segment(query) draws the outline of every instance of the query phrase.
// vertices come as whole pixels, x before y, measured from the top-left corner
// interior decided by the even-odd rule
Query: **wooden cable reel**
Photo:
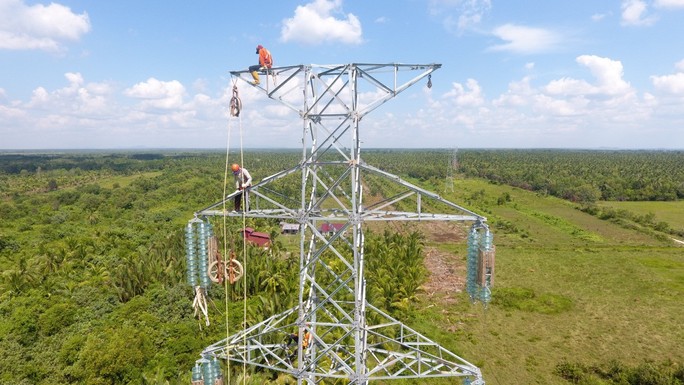
[[[218,241],[216,236],[211,236],[208,241],[209,264],[208,271],[208,275],[212,282],[222,284],[227,277],[229,284],[233,284],[243,276],[243,268],[239,261],[235,257],[235,253],[233,249],[230,250],[230,257],[228,261],[223,260],[218,247]]]

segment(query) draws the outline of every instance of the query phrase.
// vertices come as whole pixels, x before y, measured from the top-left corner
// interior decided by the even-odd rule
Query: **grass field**
[[[625,210],[640,215],[646,215],[651,214],[655,215],[655,222],[665,221],[674,229],[684,230],[684,201],[665,202],[655,201],[653,202],[601,202],[599,206],[613,208],[617,210]]]
[[[482,368],[487,384],[569,384],[554,373],[555,366],[565,361],[593,365],[602,365],[614,360],[633,366],[646,362],[660,363],[669,360],[684,364],[684,328],[680,328],[684,315],[684,248],[591,216],[576,209],[571,203],[550,197],[542,197],[527,191],[475,180],[457,181],[454,193],[441,194],[456,203],[478,210],[466,202],[482,207],[494,231],[497,248],[494,300],[485,310],[481,304],[471,305],[463,293],[457,304],[445,304],[439,297],[422,295],[413,323],[417,329],[434,333],[431,337]],[[654,212],[658,220],[667,221],[673,227],[684,222],[684,203],[649,202],[618,206],[629,210]],[[456,246],[453,263],[465,263],[465,242]],[[500,204],[495,203],[502,194],[509,194],[510,201]],[[439,249],[453,251],[455,245],[435,244]],[[480,194],[481,200],[473,201],[472,194]]]

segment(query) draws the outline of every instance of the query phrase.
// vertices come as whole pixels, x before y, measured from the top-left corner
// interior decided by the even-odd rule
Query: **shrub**
[[[572,383],[577,384],[587,376],[587,369],[583,365],[576,363],[572,363],[565,361],[556,365],[553,373]]]
[[[557,314],[572,308],[573,303],[570,299],[557,294],[545,293],[538,295],[531,289],[525,288],[500,288],[494,290],[493,297],[493,304],[500,306],[506,309],[512,309],[545,314]]]

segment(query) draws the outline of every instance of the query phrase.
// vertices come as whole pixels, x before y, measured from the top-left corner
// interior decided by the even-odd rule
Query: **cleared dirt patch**
[[[465,289],[465,263],[461,260],[462,258],[450,253],[444,252],[432,247],[425,247],[425,264],[429,272],[428,281],[421,286],[427,297],[445,304],[453,303],[457,301],[457,296]]]
[[[368,223],[368,227],[379,234],[387,228],[391,231],[406,232],[417,231],[423,235],[426,245],[423,249],[425,257],[424,263],[428,271],[428,278],[421,288],[424,294],[430,302],[440,306],[456,303],[460,294],[465,288],[466,261],[464,255],[458,255],[452,252],[442,250],[436,245],[445,244],[461,244],[465,247],[467,235],[467,228],[463,223],[457,222],[435,221],[387,223],[383,222]]]
[[[425,258],[425,265],[429,273],[427,281],[421,286],[428,298],[443,304],[455,303],[459,294],[465,289],[465,278],[466,268],[464,256],[441,250],[434,246],[425,246],[424,250]],[[466,242],[467,233],[462,224],[450,222],[434,222],[430,223],[422,223],[418,226],[428,243],[447,243],[454,244]]]

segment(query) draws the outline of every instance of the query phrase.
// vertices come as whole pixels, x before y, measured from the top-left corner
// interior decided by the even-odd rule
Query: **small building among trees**
[[[300,226],[299,224],[293,223],[282,222],[280,223],[281,227],[281,234],[297,234],[299,231]]]
[[[244,232],[244,237],[247,242],[255,245],[259,247],[267,248],[270,247],[271,242],[269,234],[262,232],[256,232],[253,228],[249,227],[245,227],[243,231],[240,231],[241,235]]]
[[[341,231],[345,224],[343,223],[333,223],[327,222],[322,224],[319,228],[319,232],[320,232],[324,235],[331,236],[340,231]]]

